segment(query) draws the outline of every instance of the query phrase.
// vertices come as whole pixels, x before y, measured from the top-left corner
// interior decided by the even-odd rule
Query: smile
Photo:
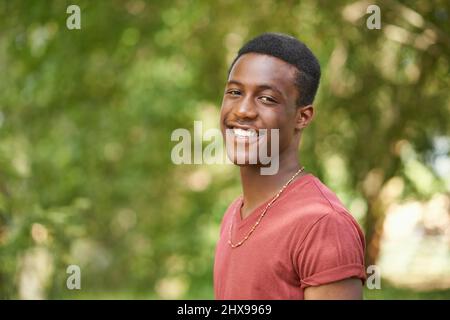
[[[232,131],[235,136],[239,138],[244,138],[257,137],[258,135],[255,129],[245,129],[237,128],[233,128]]]
[[[235,123],[227,123],[225,124],[226,128],[226,132],[227,136],[230,136],[236,138],[234,139],[251,140],[258,139],[266,133],[266,129],[257,129],[256,127],[247,125],[242,125]]]

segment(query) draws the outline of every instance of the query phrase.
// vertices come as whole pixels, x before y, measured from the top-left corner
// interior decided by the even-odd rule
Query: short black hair
[[[302,42],[292,36],[279,33],[264,33],[254,38],[248,42],[239,50],[237,55],[232,63],[228,72],[228,75],[238,59],[243,55],[249,53],[257,53],[272,56],[280,59],[294,66],[298,71],[295,82],[299,92],[299,99],[296,103],[300,106],[304,106],[312,104],[314,100],[319,84],[321,72],[319,63],[317,59],[310,49]]]

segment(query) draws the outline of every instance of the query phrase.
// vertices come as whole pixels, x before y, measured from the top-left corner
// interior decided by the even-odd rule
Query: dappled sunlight
[[[325,4],[311,0],[289,2],[269,1],[257,3],[233,1],[165,2],[134,0],[108,2],[80,0],[81,28],[71,30],[66,24],[67,2],[0,2],[0,157],[0,299],[81,299],[86,298],[213,299],[213,271],[214,255],[223,215],[232,201],[242,194],[239,169],[228,160],[220,130],[220,111],[229,67],[240,47],[250,38],[265,31],[288,33],[305,42],[317,56],[323,73],[314,107],[314,121],[303,130],[299,158],[306,172],[314,174],[335,192],[363,228],[366,236],[367,263],[380,266],[386,298],[410,297],[411,293],[450,288],[450,81],[448,76],[450,49],[448,5],[428,2],[386,1],[381,6],[381,29],[369,29],[367,23],[369,1],[330,1]],[[175,163],[171,155],[178,142],[170,138],[178,128],[189,134],[190,163]],[[81,289],[69,289],[67,267],[72,265],[81,268]],[[264,110],[272,112],[276,107],[267,105]],[[367,296],[377,298],[374,290]]]
[[[382,269],[383,276],[393,284],[399,286],[405,286],[422,290],[445,289],[450,288],[450,199],[448,195],[442,194],[436,194],[427,202],[415,201],[391,204],[386,213],[380,258],[380,265]]]

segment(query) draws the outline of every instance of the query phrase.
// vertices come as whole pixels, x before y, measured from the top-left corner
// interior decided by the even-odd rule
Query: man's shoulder
[[[317,213],[317,212],[322,213],[337,211],[335,212],[348,211],[345,207],[334,191],[333,191],[318,178],[316,176],[310,175],[305,183],[297,186],[287,198],[286,201],[293,203],[293,208],[295,208],[310,214]]]
[[[327,221],[346,221],[353,220],[353,217],[334,192],[329,188],[317,177],[310,175],[307,182],[293,189],[291,193],[285,197],[286,202],[281,206],[284,213],[292,223],[310,227],[322,220]]]

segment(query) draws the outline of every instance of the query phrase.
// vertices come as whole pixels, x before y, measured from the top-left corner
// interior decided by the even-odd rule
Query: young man
[[[314,111],[312,104],[318,87],[320,76],[320,66],[312,52],[301,42],[291,36],[269,33],[258,36],[243,46],[231,66],[221,109],[221,130],[227,141],[227,148],[235,148],[238,142],[246,146],[231,154],[231,161],[239,165],[243,194],[229,206],[222,221],[219,241],[216,248],[214,267],[214,289],[216,299],[361,299],[365,279],[364,254],[365,242],[363,233],[357,223],[334,194],[318,178],[304,171],[299,161],[299,145],[302,132],[313,119]],[[272,129],[277,129],[279,154],[270,154],[272,161],[277,160],[280,168],[275,174],[267,175],[261,174],[262,162],[251,162],[250,145],[254,143],[260,144],[264,136],[270,143]],[[267,135],[258,134],[266,129]],[[256,135],[256,142],[249,138]],[[244,158],[244,162],[238,160]]]

